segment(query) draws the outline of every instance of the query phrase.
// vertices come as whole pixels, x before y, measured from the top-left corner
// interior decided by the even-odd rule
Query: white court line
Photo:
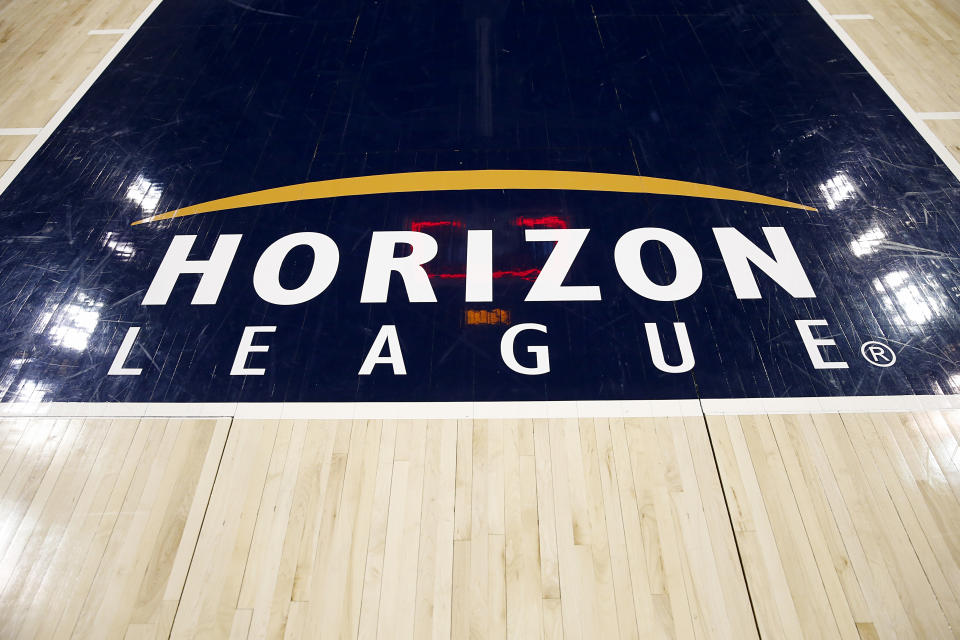
[[[874,16],[870,14],[835,14],[831,16],[836,20],[844,20],[848,21],[861,20],[874,20]]]
[[[821,17],[835,33],[848,49],[886,93],[951,171],[958,180],[960,180],[960,162],[954,157],[892,84],[881,72],[843,28],[835,17],[831,16],[819,0],[808,0]]]
[[[703,415],[878,413],[948,410],[960,410],[960,395],[894,396],[714,399],[611,401],[471,402],[261,403],[0,403],[0,417],[167,417],[171,418],[226,417],[245,419],[491,419],[695,417]]]
[[[127,33],[130,29],[100,29],[98,30],[92,30],[88,32],[88,35],[123,35]]]
[[[152,0],[131,26],[120,38],[51,119],[39,132],[36,137],[0,178],[0,195],[1,195],[67,116],[99,77],[147,19],[160,4],[163,0]]]
[[[0,128],[0,136],[34,136],[41,133],[42,129],[38,128]]]
[[[917,116],[923,120],[953,120],[960,119],[960,112],[918,112]]]

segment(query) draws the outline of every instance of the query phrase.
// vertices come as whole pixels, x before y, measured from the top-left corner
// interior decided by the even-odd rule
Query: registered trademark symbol
[[[888,345],[875,341],[864,342],[861,348],[861,354],[870,364],[880,367],[889,367],[896,363],[896,354]]]

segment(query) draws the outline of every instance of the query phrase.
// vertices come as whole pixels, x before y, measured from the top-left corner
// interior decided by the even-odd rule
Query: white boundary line
[[[0,403],[0,417],[81,417],[92,416],[115,417],[235,417],[239,418],[416,419],[456,418],[647,417],[715,415],[761,413],[819,413],[895,411],[918,411],[960,408],[960,395],[937,396],[899,396],[721,399],[687,400],[451,403],[80,403]],[[0,195],[5,190],[163,0],[153,0],[128,30],[119,30],[123,35],[0,179]],[[848,16],[831,16],[818,0],[808,1],[960,181],[960,164],[840,25],[838,20]]]
[[[0,178],[0,193],[1,195],[82,98],[94,83],[163,0],[153,0],[130,26],[113,46],[45,126],[39,132],[36,137]]]
[[[105,35],[125,35],[130,29],[99,29],[97,30],[92,30],[88,32],[88,35],[94,36]]]
[[[958,180],[960,180],[960,162],[956,159],[923,121],[893,85],[881,72],[843,28],[834,16],[829,13],[819,0],[808,0],[813,7],[849,50],[913,125]]]
[[[836,20],[854,21],[859,20],[874,20],[874,16],[870,14],[835,14],[831,16]]]
[[[902,412],[960,410],[960,395],[924,396],[884,396],[834,397],[679,400],[499,402],[281,403],[0,403],[0,417],[233,417],[241,419],[487,419],[637,417],[694,417],[702,415],[800,414]]]

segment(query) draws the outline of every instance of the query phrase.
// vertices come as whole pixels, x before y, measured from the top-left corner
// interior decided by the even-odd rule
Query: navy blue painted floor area
[[[311,3],[277,0],[165,0],[0,199],[0,398],[4,401],[204,401],[559,400],[957,393],[960,389],[959,245],[960,183],[804,0],[669,0]],[[455,191],[356,196],[245,208],[132,226],[145,216],[237,194],[319,180],[401,172],[469,169],[564,170],[652,176],[738,189],[816,207],[815,211],[678,196],[562,191]],[[614,264],[614,248],[623,233],[642,226],[669,229],[686,239],[698,253],[704,278],[695,293],[679,301],[650,301],[626,287]],[[253,288],[253,271],[264,249],[285,235],[307,231],[327,234],[339,248],[339,268],[331,286],[312,300],[289,306],[266,303]],[[412,303],[395,275],[385,304],[359,302],[372,231],[430,232],[440,245],[438,257],[426,265],[438,302]],[[762,227],[784,227],[817,297],[796,297],[755,268],[761,299],[737,298],[712,230],[732,226],[769,253]],[[192,305],[199,276],[182,276],[166,305],[141,304],[173,237],[194,234],[193,259],[208,258],[220,234],[243,234],[216,305]],[[565,284],[600,286],[600,301],[526,302],[525,297],[552,244],[523,241],[528,227],[591,229]],[[464,302],[465,232],[493,229],[493,302]],[[548,333],[524,332],[516,343],[517,360],[531,367],[527,345],[549,346],[550,373],[524,376],[507,368],[499,349],[508,323],[542,323]],[[685,322],[696,364],[688,373],[665,373],[654,366],[643,323],[658,322],[668,364],[681,360],[672,322]],[[407,373],[399,377],[388,363],[361,377],[358,372],[382,325],[395,325]],[[229,375],[245,326],[276,326],[253,341],[269,347],[246,361],[265,375]],[[799,333],[796,320],[826,320],[811,335],[836,341],[816,348],[825,361],[846,361],[848,368],[816,369]],[[676,266],[662,246],[650,242],[640,256],[652,281],[673,282]],[[290,290],[305,280],[313,264],[311,251],[299,246],[284,260],[280,280]],[[142,328],[123,366],[142,369],[140,376],[107,375],[129,327]],[[866,341],[880,341],[898,353],[894,366],[876,367],[860,354]]]

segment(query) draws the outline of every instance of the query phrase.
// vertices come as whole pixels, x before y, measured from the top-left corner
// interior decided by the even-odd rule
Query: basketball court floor
[[[960,12],[951,0],[523,0],[298,2],[293,0],[7,0],[0,13],[0,638],[954,638],[960,635]]]

